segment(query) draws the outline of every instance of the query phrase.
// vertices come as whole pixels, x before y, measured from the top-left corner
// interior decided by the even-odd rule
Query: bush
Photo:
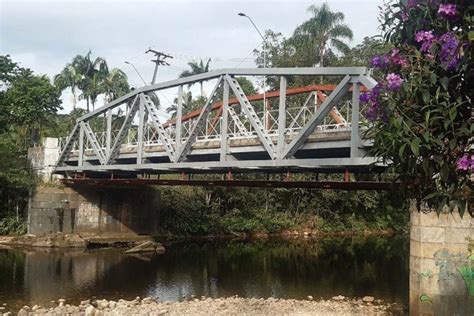
[[[16,215],[12,214],[0,219],[0,235],[21,235],[26,234],[27,230],[25,221],[24,223],[21,218],[17,219]]]

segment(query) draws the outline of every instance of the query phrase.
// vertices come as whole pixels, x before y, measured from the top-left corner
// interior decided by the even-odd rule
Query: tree
[[[20,67],[7,56],[0,56],[0,188],[0,216],[9,216],[20,224],[15,215],[16,211],[26,208],[29,190],[33,187],[35,180],[31,172],[27,159],[27,149],[33,144],[33,138],[37,138],[38,133],[44,125],[49,125],[51,117],[61,108],[60,91],[52,85],[47,77],[35,75],[30,69]],[[4,223],[0,220],[0,226]]]
[[[77,73],[75,68],[72,64],[68,63],[63,69],[60,74],[56,75],[54,78],[54,83],[60,90],[64,90],[70,87],[73,97],[73,110],[77,109],[76,108],[77,102],[77,95],[78,83],[81,78],[79,74]]]
[[[105,98],[107,102],[109,102],[115,99],[124,95],[130,91],[130,87],[129,87],[127,75],[121,70],[117,68],[114,68],[108,73],[103,82],[103,88],[102,90],[105,94]]]
[[[55,76],[55,84],[62,90],[70,88],[74,97],[74,110],[76,102],[76,91],[81,90],[80,98],[86,100],[87,106],[87,111],[89,112],[91,103],[94,110],[98,96],[104,94],[107,103],[129,92],[130,90],[126,74],[121,70],[117,68],[110,70],[105,59],[98,57],[92,61],[91,56],[91,50],[85,56],[79,55],[74,57],[71,63],[66,64],[61,73]]]
[[[199,62],[197,61],[193,61],[188,63],[188,64],[191,69],[192,70],[186,70],[181,73],[179,77],[182,78],[200,74],[208,72],[209,70],[211,59],[209,58],[205,64],[201,58]],[[201,80],[200,84],[201,96],[204,97],[205,93],[203,89],[203,83]]]
[[[317,64],[322,67],[325,66],[325,61],[329,53],[335,50],[343,54],[349,51],[349,47],[345,40],[352,40],[353,36],[352,30],[344,23],[344,14],[341,12],[332,12],[326,2],[320,7],[312,5],[307,9],[313,16],[295,29],[292,40],[297,47],[304,47],[315,55],[317,59]]]
[[[385,53],[374,57],[371,62],[383,74],[382,79],[372,91],[361,95],[361,100],[369,106],[366,115],[371,122],[368,136],[374,139],[374,144],[371,154],[382,158],[399,177],[410,196],[426,203],[440,212],[447,207],[451,211],[457,206],[462,215],[466,210],[466,205],[470,206],[469,212],[474,216],[474,138],[473,109],[474,91],[471,86],[474,79],[473,67],[474,49],[472,42],[472,31],[474,24],[472,9],[462,5],[440,3],[436,4],[422,4],[412,1],[397,1],[386,8],[382,25],[386,42],[396,47]]]

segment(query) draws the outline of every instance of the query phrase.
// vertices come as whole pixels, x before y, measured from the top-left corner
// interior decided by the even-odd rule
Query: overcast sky
[[[211,68],[254,67],[252,50],[260,45],[261,39],[247,19],[237,16],[238,11],[250,15],[261,30],[271,29],[289,36],[297,25],[310,17],[305,8],[312,4],[320,5],[324,1],[288,0],[235,1],[231,0],[168,1],[122,0],[109,1],[105,0],[48,0],[0,0],[0,54],[10,54],[14,60],[40,74],[45,74],[51,77],[59,72],[76,54],[85,54],[92,49],[93,57],[100,56],[106,59],[110,68],[119,67],[127,73],[131,86],[143,86],[140,79],[129,65],[124,64],[125,60],[133,62],[147,82],[151,80],[153,65],[145,52],[148,46],[175,56],[170,67],[160,68],[157,82],[176,78],[178,74],[187,68],[186,62],[200,58],[212,58]],[[365,36],[379,35],[377,17],[381,0],[329,0],[332,11],[342,11],[345,15],[347,24],[352,28],[355,37],[350,46],[358,45]],[[71,111],[70,98],[64,94],[65,113]],[[163,103],[173,99],[173,95],[162,95]]]

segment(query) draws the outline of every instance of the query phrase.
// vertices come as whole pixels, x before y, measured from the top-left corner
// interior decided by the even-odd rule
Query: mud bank
[[[148,297],[143,299],[137,298],[131,301],[123,300],[116,301],[100,300],[83,300],[79,306],[70,305],[63,299],[58,300],[57,305],[46,308],[36,305],[32,307],[26,306],[18,311],[18,315],[86,315],[90,316],[109,315],[403,315],[403,310],[400,305],[387,303],[367,297],[361,300],[346,299],[340,295],[330,300],[321,300],[315,301],[310,297],[306,300],[278,299],[271,298],[265,299],[231,297],[214,299],[202,297],[201,299],[193,298],[179,302],[160,302]]]

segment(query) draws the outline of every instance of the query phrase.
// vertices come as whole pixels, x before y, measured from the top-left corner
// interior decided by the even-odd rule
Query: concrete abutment
[[[59,232],[68,233],[110,234],[129,235],[136,235],[143,234],[152,235],[158,233],[159,219],[159,204],[160,198],[159,191],[149,187],[137,187],[131,188],[109,187],[105,188],[95,187],[67,187],[59,185],[48,184],[38,187],[32,195],[28,215],[28,233],[36,235],[42,235]]]
[[[412,205],[410,217],[410,252],[409,301],[410,315],[474,315],[474,218],[466,212],[462,218],[457,211],[439,214],[425,210],[418,211],[416,207]]]

